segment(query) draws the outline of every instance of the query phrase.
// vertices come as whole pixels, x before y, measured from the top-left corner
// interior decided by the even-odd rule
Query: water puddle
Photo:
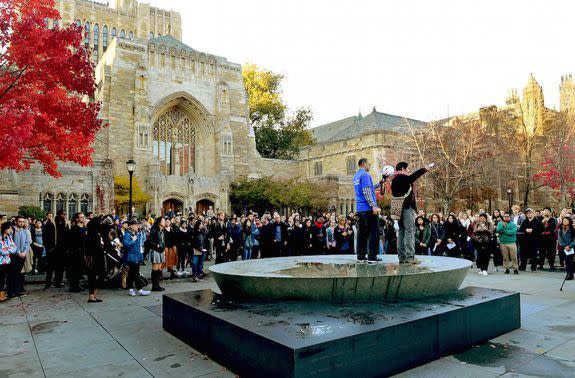
[[[421,265],[384,263],[385,262],[369,263],[345,264],[313,262],[298,262],[296,267],[278,270],[271,273],[295,278],[300,277],[368,277],[391,276],[413,274],[417,274],[432,271],[429,268]]]

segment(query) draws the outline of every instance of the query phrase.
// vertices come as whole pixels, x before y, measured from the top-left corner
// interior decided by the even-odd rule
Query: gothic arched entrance
[[[165,200],[162,204],[162,214],[165,215],[172,211],[174,215],[178,212],[183,212],[183,203],[179,200],[172,198]]]
[[[207,199],[202,199],[196,203],[196,214],[204,214],[204,211],[206,214],[210,206],[214,209],[214,202],[211,201]]]

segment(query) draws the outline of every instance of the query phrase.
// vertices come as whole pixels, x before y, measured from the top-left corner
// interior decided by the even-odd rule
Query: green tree
[[[302,146],[313,144],[314,140],[308,128],[313,116],[312,111],[308,108],[299,108],[292,114],[287,114],[287,106],[282,99],[281,83],[285,76],[261,68],[254,64],[246,64],[243,68],[244,84],[248,97],[250,122],[254,128],[257,149],[264,158],[294,159]]]
[[[245,178],[239,178],[231,184],[230,197],[233,210],[237,213],[247,210],[252,210],[261,213],[267,210],[277,209],[283,207],[289,207],[293,209],[301,209],[308,211],[319,209],[326,209],[328,204],[328,199],[324,188],[317,183],[304,180],[275,180],[269,177],[265,177],[260,179],[252,180]]]
[[[125,176],[114,176],[114,183],[115,203],[116,207],[123,210],[127,210],[129,205],[129,177]],[[141,205],[147,202],[151,199],[151,196],[142,189],[138,182],[136,178],[133,178],[132,202],[134,206]]]
[[[47,216],[46,215],[45,211],[41,208],[37,206],[33,205],[23,205],[18,208],[18,214],[26,218],[39,219],[43,219]]]

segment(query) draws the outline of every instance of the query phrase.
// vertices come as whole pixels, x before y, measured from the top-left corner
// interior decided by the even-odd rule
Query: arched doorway
[[[183,203],[180,201],[176,199],[171,198],[164,201],[162,205],[162,214],[165,215],[169,213],[171,211],[175,214],[178,212],[183,212]]]
[[[207,199],[203,199],[203,200],[198,201],[196,205],[196,214],[204,214],[204,211],[206,214],[210,206],[214,209],[214,202],[211,201]]]

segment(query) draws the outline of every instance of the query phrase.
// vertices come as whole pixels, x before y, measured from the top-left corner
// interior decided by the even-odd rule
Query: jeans
[[[379,237],[378,216],[371,211],[357,212],[358,218],[358,224],[357,259],[365,259],[367,253],[367,258],[374,260],[376,259],[379,251]]]
[[[252,251],[252,247],[245,247],[245,245],[243,249],[242,260],[249,260],[251,259]]]
[[[415,221],[415,210],[411,208],[404,208],[399,222],[398,249],[398,257],[400,261],[405,261],[414,258],[415,252],[415,234],[416,230]]]
[[[201,273],[201,269],[199,269],[200,261],[201,260],[203,260],[203,255],[194,255],[192,259],[192,276],[195,277],[199,277],[200,273]]]

